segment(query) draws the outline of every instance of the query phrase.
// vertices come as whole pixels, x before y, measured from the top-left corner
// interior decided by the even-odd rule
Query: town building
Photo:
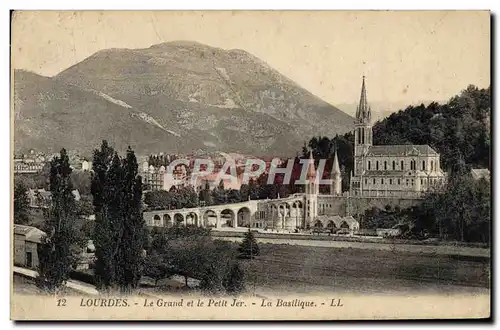
[[[490,176],[490,171],[487,169],[482,168],[480,169],[471,169],[470,171],[471,177],[475,180],[485,179],[486,181],[490,181],[491,175]]]
[[[47,162],[46,156],[42,153],[38,153],[31,149],[28,154],[22,154],[14,155],[14,159],[13,164],[15,174],[35,174],[41,172]]]
[[[34,227],[22,225],[14,224],[14,265],[27,268],[33,269],[37,269],[39,264],[38,251],[38,245],[42,243],[42,239],[46,233]]]

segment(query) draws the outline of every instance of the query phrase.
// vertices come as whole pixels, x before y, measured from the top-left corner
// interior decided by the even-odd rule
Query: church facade
[[[350,194],[354,196],[370,196],[419,197],[426,191],[440,185],[445,181],[446,177],[440,166],[440,155],[428,145],[373,145],[373,138],[371,114],[371,109],[367,100],[365,81],[363,77],[360,101],[356,113],[355,123],[354,168],[350,178]]]

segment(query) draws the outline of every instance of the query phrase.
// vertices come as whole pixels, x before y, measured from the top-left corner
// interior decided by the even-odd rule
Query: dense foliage
[[[14,223],[19,224],[27,224],[29,221],[29,216],[28,212],[29,204],[29,199],[27,194],[28,190],[22,181],[15,184],[14,189],[14,206],[13,211],[14,219]]]
[[[96,249],[96,258],[95,271],[98,287],[105,290],[116,288],[123,292],[129,292],[138,286],[141,274],[143,260],[142,255],[144,241],[144,221],[142,215],[142,180],[138,173],[138,165],[133,151],[129,148],[126,153],[126,157],[122,159],[104,140],[100,149],[94,151],[93,167],[92,194],[96,218],[93,238]]]
[[[414,208],[412,214],[416,228],[420,230],[424,229],[436,236],[443,239],[448,239],[461,241],[490,243],[491,213],[491,189],[490,182],[485,179],[474,180],[470,175],[456,175],[451,178],[443,191],[438,191],[428,194],[422,204]]]
[[[70,180],[70,176],[72,171],[69,165],[69,160],[65,149],[62,149],[59,157],[54,158],[50,163],[50,181],[51,203],[46,218],[41,228],[46,234],[42,239],[42,243],[38,246],[39,266],[39,270],[38,285],[50,291],[59,290],[69,277],[70,272],[75,260],[75,254],[72,249],[79,240],[75,231],[73,222],[75,218],[75,201],[72,192],[73,188]]]
[[[154,279],[157,284],[159,280],[178,274],[185,277],[185,286],[189,287],[189,278],[200,279],[200,289],[207,293],[215,294],[240,292],[244,287],[243,271],[237,263],[237,256],[230,247],[230,243],[212,239],[208,229],[191,226],[154,229],[151,234],[151,243],[147,252],[148,256],[146,260],[148,267],[144,274]]]
[[[260,254],[260,250],[257,242],[252,231],[250,229],[246,232],[245,236],[238,249],[239,255],[240,258],[247,259],[252,259]]]
[[[491,129],[490,125],[491,107],[491,89],[479,89],[474,86],[470,86],[458,95],[450,99],[448,103],[441,105],[433,102],[427,106],[422,105],[415,107],[411,106],[375,124],[373,130],[374,144],[428,144],[441,154],[442,167],[448,171],[456,170],[461,157],[467,166],[479,168],[490,168]]]

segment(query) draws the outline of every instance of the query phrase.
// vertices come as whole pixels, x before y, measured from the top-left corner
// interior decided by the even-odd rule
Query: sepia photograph
[[[487,319],[491,317],[492,186],[491,15],[489,11],[115,11],[46,11],[20,10],[11,12],[10,88],[11,151],[10,316],[12,320],[368,320]]]

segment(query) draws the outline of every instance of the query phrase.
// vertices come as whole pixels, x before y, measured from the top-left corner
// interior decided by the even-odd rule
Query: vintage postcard
[[[491,164],[490,11],[13,11],[11,19],[12,220],[11,235],[11,319],[16,320],[368,320],[483,319],[491,316]]]

